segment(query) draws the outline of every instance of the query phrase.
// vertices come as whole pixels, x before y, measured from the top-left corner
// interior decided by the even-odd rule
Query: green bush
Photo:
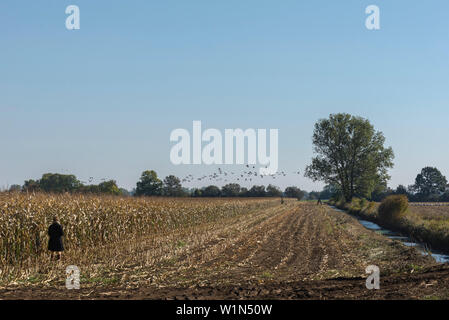
[[[407,196],[403,195],[392,195],[385,198],[381,203],[378,210],[379,216],[381,220],[388,221],[395,221],[399,220],[404,217],[408,208],[408,200]]]
[[[377,212],[376,203],[374,202],[368,202],[368,203],[367,207],[363,210],[365,214],[370,215],[375,215]]]
[[[364,210],[366,206],[367,207],[369,205],[369,201],[365,198],[363,198],[360,200],[360,204],[361,210]]]
[[[361,199],[354,197],[350,202],[346,204],[347,210],[351,213],[352,213],[356,214],[360,212],[362,208],[361,205]]]

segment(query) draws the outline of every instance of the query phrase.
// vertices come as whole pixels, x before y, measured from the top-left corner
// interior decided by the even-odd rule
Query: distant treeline
[[[173,175],[169,175],[162,180],[158,178],[157,173],[151,169],[143,172],[135,188],[131,191],[118,187],[116,181],[111,180],[96,184],[85,185],[74,176],[55,173],[44,174],[40,180],[26,180],[23,185],[14,185],[9,188],[10,191],[36,192],[102,194],[129,196],[156,196],[179,197],[283,197],[312,200],[321,199],[338,199],[343,196],[337,185],[326,185],[322,191],[306,192],[295,186],[288,187],[283,191],[279,188],[271,184],[266,187],[262,185],[255,185],[250,188],[243,187],[236,183],[230,183],[220,187],[212,185],[201,188],[190,189],[183,187],[179,178]],[[376,186],[368,199],[372,201],[380,201],[389,195],[398,194],[406,195],[411,202],[435,202],[440,201],[449,202],[449,188],[446,177],[436,168],[425,166],[417,176],[414,184],[407,187],[400,185],[395,189],[390,189],[385,183]]]
[[[26,180],[22,186],[18,185],[12,185],[8,191],[36,192],[61,193],[101,194],[131,196],[156,196],[179,197],[279,197],[284,196],[290,198],[295,198],[300,200],[310,195],[306,192],[301,190],[297,187],[293,186],[288,187],[283,191],[276,186],[270,184],[266,187],[262,185],[256,185],[249,188],[242,187],[236,183],[230,183],[220,187],[213,185],[201,188],[188,189],[182,186],[180,179],[173,175],[169,175],[162,180],[158,178],[157,173],[152,170],[142,172],[141,179],[137,182],[136,188],[131,191],[118,187],[115,180],[105,181],[99,184],[94,184],[86,185],[79,181],[75,175],[68,175],[56,173],[45,173],[40,180]],[[316,196],[312,192],[311,196]]]
[[[387,188],[382,192],[375,194],[375,201],[382,201],[386,196],[395,194],[400,195],[406,195],[411,202],[449,202],[449,186],[446,178],[436,167],[424,167],[416,177],[413,185],[406,186],[400,185],[394,190],[389,188]]]
[[[16,185],[11,186],[9,190],[12,191],[35,192],[64,193],[84,193],[99,194],[122,195],[129,195],[130,193],[125,189],[118,187],[116,181],[113,180],[105,181],[99,184],[85,185],[77,179],[75,175],[69,175],[54,173],[45,173],[40,180],[26,180],[22,186]]]
[[[380,184],[374,188],[374,190],[367,199],[373,201],[381,201],[389,195],[406,195],[409,201],[414,202],[449,202],[449,186],[446,178],[436,167],[424,167],[415,179],[415,183],[407,187],[403,185],[399,185],[396,189],[390,189],[386,184]],[[336,200],[344,198],[338,188],[333,188],[332,198]],[[364,198],[364,196],[356,193],[355,196],[360,198]]]

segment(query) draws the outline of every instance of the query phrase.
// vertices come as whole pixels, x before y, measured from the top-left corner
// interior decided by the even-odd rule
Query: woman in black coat
[[[59,260],[61,256],[61,252],[64,251],[63,243],[62,240],[62,236],[64,236],[64,233],[62,227],[58,222],[58,221],[57,217],[53,217],[53,222],[48,229],[49,240],[48,244],[48,248],[51,252],[51,258],[53,261],[53,257],[56,252],[56,260]]]

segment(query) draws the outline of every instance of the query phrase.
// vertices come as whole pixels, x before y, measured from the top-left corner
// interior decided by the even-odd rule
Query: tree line
[[[282,191],[276,186],[270,184],[266,187],[263,185],[255,185],[248,189],[236,183],[229,183],[220,188],[219,186],[211,185],[201,188],[197,188],[189,190],[182,187],[180,179],[177,177],[172,175],[168,176],[162,181],[157,177],[157,173],[153,170],[143,172],[140,179],[136,186],[135,193],[136,196],[178,196],[205,197],[279,197],[283,196],[292,198],[296,198],[300,200],[304,197],[305,192],[294,186],[287,187],[284,192]]]
[[[8,191],[36,192],[61,193],[102,194],[112,195],[133,196],[155,196],[178,197],[279,197],[283,196],[300,200],[307,196],[307,192],[303,191],[297,187],[293,186],[288,187],[283,191],[279,188],[271,184],[266,187],[263,185],[255,185],[248,189],[236,183],[231,183],[227,184],[222,187],[211,185],[201,188],[188,189],[182,186],[180,179],[174,175],[170,175],[161,180],[154,170],[148,170],[143,172],[133,191],[129,192],[128,190],[118,187],[115,180],[105,181],[99,184],[86,185],[79,181],[75,175],[68,175],[56,173],[45,173],[40,180],[26,180],[22,186],[18,185],[12,185]]]
[[[383,192],[375,195],[375,201],[380,201],[388,195],[406,195],[410,202],[449,202],[449,187],[447,179],[437,168],[428,166],[422,169],[420,173],[416,176],[414,184],[408,186],[400,185],[395,189],[386,188]]]
[[[85,193],[98,194],[121,195],[128,195],[129,193],[126,189],[118,187],[115,180],[104,181],[98,184],[85,185],[77,179],[75,175],[54,173],[45,173],[40,179],[36,180],[31,179],[24,182],[23,186],[16,185],[10,186],[10,191],[37,192],[60,193]]]
[[[373,191],[367,199],[373,201],[379,202],[390,195],[405,195],[410,202],[449,202],[449,186],[446,178],[436,167],[424,167],[415,179],[415,183],[408,186],[400,185],[395,189],[390,188],[385,185],[378,185]],[[332,187],[332,191],[328,190],[330,186],[326,186],[322,192],[316,192],[321,195],[326,194],[324,197],[329,197],[329,191],[331,192],[330,197],[337,200],[344,198],[342,193],[338,186]],[[315,192],[311,192],[310,194],[315,194]]]
[[[180,179],[174,175],[170,175],[161,180],[153,169],[143,172],[133,191],[129,191],[123,188],[119,188],[115,180],[104,181],[98,184],[85,185],[78,180],[75,175],[67,175],[55,173],[45,173],[40,180],[26,180],[22,186],[13,184],[8,191],[63,193],[67,192],[73,193],[119,195],[126,196],[156,196],[179,197],[279,197],[284,196],[290,198],[314,200],[319,199],[338,199],[343,198],[343,193],[339,185],[330,184],[325,186],[322,191],[315,191],[307,192],[295,186],[288,187],[283,191],[279,188],[271,184],[266,187],[262,185],[255,185],[250,188],[243,187],[236,183],[230,183],[220,187],[213,185],[198,188],[188,189],[182,186]],[[435,167],[424,167],[415,179],[415,183],[407,187],[400,185],[395,189],[391,189],[385,184],[378,184],[367,199],[374,201],[382,201],[386,196],[398,194],[406,195],[411,202],[449,202],[449,188],[447,178]]]

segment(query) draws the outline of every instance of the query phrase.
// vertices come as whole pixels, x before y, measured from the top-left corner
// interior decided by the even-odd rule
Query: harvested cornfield
[[[311,202],[284,201],[265,202],[261,200],[233,200],[260,208],[228,216],[224,215],[217,220],[144,237],[138,241],[115,242],[110,246],[104,246],[91,254],[87,252],[63,257],[50,272],[42,268],[29,276],[26,283],[11,284],[0,288],[0,297],[7,299],[256,299],[448,299],[449,270],[447,266],[437,264],[428,256],[421,255],[418,251],[367,229],[354,218],[343,212],[338,212],[327,206],[319,206]],[[81,275],[80,290],[68,290],[65,286],[65,268],[70,264],[78,265]],[[366,269],[370,264],[380,267],[381,290],[368,290],[365,285]],[[227,203],[227,199],[218,201],[215,205]],[[209,204],[207,200],[198,204]]]
[[[165,233],[182,228],[209,223],[259,208],[266,207],[278,201],[263,199],[236,199],[230,200],[222,199],[160,198],[127,198],[102,196],[33,194],[13,193],[1,193],[0,198],[0,231],[1,235],[0,250],[0,279],[13,279],[22,277],[22,272],[30,267],[36,268],[46,253],[48,237],[47,230],[54,216],[58,217],[64,229],[65,234],[64,241],[67,255],[87,252],[91,249],[125,240],[131,243],[145,236]]]

